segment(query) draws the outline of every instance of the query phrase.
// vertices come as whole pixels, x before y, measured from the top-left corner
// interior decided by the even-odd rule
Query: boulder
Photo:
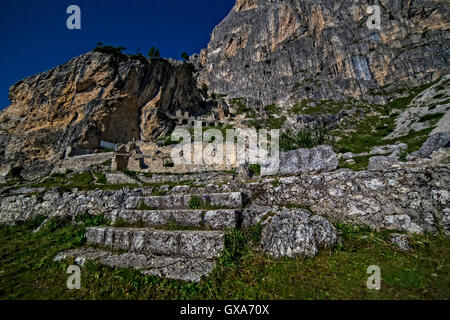
[[[403,251],[410,251],[411,249],[409,241],[410,239],[409,235],[403,234],[394,233],[389,235],[389,241],[400,250]]]
[[[430,157],[433,152],[438,150],[441,148],[449,148],[450,146],[450,132],[442,132],[431,135],[418,151],[412,153],[411,156],[421,158],[425,158]]]
[[[264,164],[261,166],[263,176],[266,171],[278,172],[274,174],[282,176],[298,175],[311,172],[323,172],[336,170],[338,166],[339,162],[336,154],[330,146],[324,145],[309,149],[301,149],[285,152],[280,152],[280,159],[271,159],[268,164]],[[279,170],[274,170],[277,166]]]
[[[250,179],[252,175],[248,165],[246,164],[244,165],[239,165],[238,169],[237,170],[238,175],[240,180],[242,181],[246,181]]]
[[[329,221],[322,217],[313,215],[308,211],[304,209],[283,209],[267,221],[262,233],[262,245],[264,252],[276,258],[289,257],[314,257],[318,252],[319,248],[330,248],[336,244],[338,240],[337,231]]]
[[[398,158],[395,156],[390,155],[392,156],[378,156],[372,157],[369,159],[368,170],[375,170],[373,171],[382,170],[390,167],[398,162]]]

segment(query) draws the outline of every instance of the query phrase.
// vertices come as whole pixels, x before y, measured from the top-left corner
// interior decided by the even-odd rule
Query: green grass
[[[280,150],[286,151],[295,150],[301,148],[311,148],[315,147],[324,143],[326,139],[326,130],[320,126],[316,128],[306,128],[299,131],[295,133],[289,130],[282,132],[280,138]]]
[[[353,164],[346,164],[345,161],[347,160],[341,159],[339,162],[339,168],[346,168],[350,169],[354,171],[359,171],[366,170],[368,166],[369,162],[369,159],[374,156],[372,155],[368,155],[370,156],[355,157],[352,159],[356,162]]]
[[[43,187],[47,189],[57,188],[61,188],[63,190],[70,190],[76,188],[82,189],[83,190],[87,189],[91,189],[95,186],[94,184],[94,180],[90,172],[84,172],[82,173],[76,173],[69,177],[68,174],[53,173],[43,181],[32,185],[32,187]]]
[[[410,153],[419,150],[420,148],[428,138],[434,127],[429,128],[425,129],[419,131],[413,132],[405,136],[398,138],[399,139],[385,140],[388,144],[399,142],[404,143],[408,145],[406,152]]]
[[[245,98],[233,98],[228,102],[230,103],[232,107],[236,109],[236,115],[240,115],[245,114],[249,117],[254,117],[255,115],[255,113],[253,109],[249,107],[245,104],[246,100]]]
[[[119,218],[116,219],[112,225],[113,226],[119,228],[142,228],[146,227],[145,223],[141,220],[135,223],[130,223],[119,217]]]
[[[78,226],[65,221],[53,220],[37,233],[32,232],[40,223],[20,225],[14,227],[0,226],[0,299],[215,299],[412,299],[450,299],[449,247],[450,238],[426,235],[413,237],[413,253],[401,253],[386,241],[387,233],[376,233],[364,228],[354,228],[347,226],[339,226],[343,236],[342,245],[332,250],[323,250],[314,259],[283,259],[278,261],[263,255],[253,249],[260,240],[260,226],[249,230],[234,231],[226,237],[226,249],[213,273],[199,283],[190,283],[145,276],[134,270],[126,269],[115,269],[88,262],[81,269],[81,289],[72,291],[66,288],[67,275],[66,270],[72,262],[56,263],[52,261],[55,255],[62,250],[79,247],[84,244],[84,230],[87,226],[103,224],[103,221],[85,217]],[[380,291],[366,289],[366,281],[369,276],[366,271],[369,265],[378,265],[381,269],[382,282]]]
[[[96,182],[100,184],[107,184],[107,180],[105,174],[102,172],[94,172],[95,176],[96,176],[97,180]]]
[[[261,174],[261,165],[259,164],[250,164],[249,166],[249,170],[254,174],[252,175],[260,176]]]
[[[157,210],[157,208],[153,207],[152,207],[148,205],[143,202],[142,201],[136,209],[137,210],[146,211]]]
[[[271,104],[273,105],[269,105],[265,107],[265,110],[268,114],[273,115],[280,115],[281,111],[276,104]]]
[[[304,209],[310,211],[311,211],[311,210],[310,206],[302,204],[293,203],[289,203],[285,205],[286,208],[291,209],[296,209],[294,208],[300,209]]]
[[[293,115],[297,115],[304,114],[302,115],[325,114],[337,114],[341,112],[346,109],[350,109],[358,106],[352,101],[348,102],[344,102],[331,100],[323,100],[305,99],[298,103],[293,106],[288,112]],[[314,107],[310,106],[311,103],[314,103],[316,105]]]
[[[366,106],[366,116],[362,119],[351,119],[329,134],[340,139],[329,142],[338,153],[352,152],[357,153],[368,152],[372,147],[402,142],[408,144],[408,153],[419,149],[418,143],[426,140],[431,130],[427,129],[412,133],[404,137],[396,139],[385,139],[388,135],[394,131],[396,118],[402,111],[406,109],[411,102],[418,94],[432,85],[437,82],[433,82],[428,84],[408,89],[400,90],[408,96],[396,99],[385,105],[378,105]],[[421,121],[435,120],[441,117],[441,113],[424,117]],[[375,112],[378,114],[369,115],[369,112]],[[388,95],[394,93],[392,92],[385,94]]]
[[[421,117],[418,121],[421,122],[432,121],[436,121],[436,122],[440,120],[445,114],[443,113],[431,113],[433,114],[428,114]]]

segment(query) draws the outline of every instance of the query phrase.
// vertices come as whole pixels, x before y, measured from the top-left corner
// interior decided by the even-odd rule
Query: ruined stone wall
[[[77,171],[81,171],[95,165],[99,165],[113,159],[115,152],[108,152],[110,153],[105,153],[91,154],[72,157],[61,160],[56,166],[54,170],[56,172],[64,172],[67,170]]]
[[[249,188],[254,196],[253,205],[272,206],[282,206],[290,204],[309,208],[315,213],[328,218],[336,222],[353,223],[366,225],[379,230],[383,229],[398,230],[414,233],[443,231],[450,235],[450,165],[446,164],[431,165],[408,166],[382,171],[366,171],[356,172],[346,169],[316,175],[304,176],[297,176],[275,179],[267,179],[263,181],[250,184]],[[247,224],[254,224],[261,219],[264,213],[261,209],[247,215]]]

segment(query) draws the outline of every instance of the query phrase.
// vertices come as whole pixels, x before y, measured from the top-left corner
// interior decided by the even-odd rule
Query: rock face
[[[450,74],[448,74],[427,89],[420,93],[401,114],[396,120],[396,129],[385,138],[390,139],[396,138],[407,135],[411,133],[430,128],[433,128],[432,135],[442,134],[443,135],[450,133]]]
[[[440,149],[441,148],[450,148],[450,132],[442,132],[431,135],[418,151],[412,153],[411,155],[414,156],[423,158],[428,157],[435,151]]]
[[[389,239],[391,243],[395,246],[401,251],[409,251],[411,250],[410,241],[409,243],[410,238],[408,235],[402,234],[394,233],[389,235]]]
[[[336,154],[330,146],[324,146],[324,145],[309,149],[303,148],[296,150],[280,153],[279,166],[277,175],[283,176],[296,175],[304,173],[332,171],[337,169],[339,162]],[[277,172],[273,170],[277,165],[276,160],[271,159],[270,162],[262,166],[262,172]]]
[[[0,113],[0,161],[3,167],[7,164],[18,167],[25,167],[29,175],[48,171],[49,165],[65,156],[66,149],[71,146],[74,154],[80,150],[98,148],[101,141],[116,143],[126,143],[134,139],[148,140],[165,134],[170,126],[164,113],[175,114],[175,110],[185,110],[194,115],[203,106],[203,99],[196,88],[196,83],[192,76],[192,67],[188,64],[178,64],[162,59],[137,59],[123,55],[115,55],[92,52],[73,59],[65,64],[38,75],[30,77],[15,84],[10,90],[10,99],[13,104]]]
[[[308,211],[301,209],[290,210],[284,209],[273,217],[263,230],[262,235],[262,246],[264,251],[275,258],[288,257],[296,257],[300,256],[313,257],[318,253],[319,248],[329,248],[337,243],[337,233],[335,228],[325,218],[317,216],[313,216]]]
[[[445,234],[450,235],[449,215],[450,211],[450,174],[448,164],[432,164],[431,162],[420,165],[404,165],[384,170],[365,171],[355,172],[345,169],[319,174],[279,178],[277,182],[273,179],[266,179],[258,183],[253,183],[247,186],[255,195],[252,201],[253,205],[272,207],[293,204],[311,207],[314,212],[335,222],[365,225],[377,230],[397,230],[410,233],[435,232],[442,230]],[[251,211],[243,213],[244,218],[243,225],[248,226],[258,222],[258,215]],[[263,208],[257,211],[264,212]]]
[[[339,0],[238,0],[229,14],[213,31],[208,48],[202,51],[197,62],[201,66],[200,81],[209,85],[210,90],[220,94],[228,94],[228,98],[245,97],[252,103],[268,105],[274,103],[281,105],[294,103],[302,98],[327,99],[341,99],[348,96],[367,99],[376,102],[386,101],[387,96],[374,96],[367,94],[368,89],[404,87],[429,82],[445,74],[449,69],[449,30],[450,24],[448,2],[437,0],[404,0],[380,1],[381,13],[381,30],[369,29],[366,24],[370,15],[365,12],[374,1],[362,0],[343,1]]]

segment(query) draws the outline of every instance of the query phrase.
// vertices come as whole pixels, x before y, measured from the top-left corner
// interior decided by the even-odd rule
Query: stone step
[[[116,254],[110,252],[92,248],[80,248],[59,253],[54,259],[55,262],[58,262],[69,259],[74,259],[75,263],[82,265],[87,261],[96,262],[115,268],[131,268],[139,270],[144,274],[178,280],[197,282],[211,273],[214,267],[214,261],[209,259],[201,258],[170,257],[160,256],[152,256],[132,253]]]
[[[142,225],[146,227],[154,227],[152,228],[163,227],[175,223],[182,227],[196,228],[201,229],[203,228],[213,230],[235,229],[239,227],[241,216],[241,210],[235,209],[203,210],[123,210],[119,209],[105,214],[105,217],[111,220],[113,224],[119,220],[134,225]]]
[[[175,231],[157,230],[145,228],[125,228],[103,227],[92,227],[86,229],[86,237],[89,244],[97,245],[114,249],[121,249],[126,250],[131,253],[150,255],[179,257],[196,258],[206,258],[211,259],[219,256],[224,247],[224,242],[225,232],[217,231]]]
[[[190,202],[193,197],[198,197],[211,208],[242,208],[244,204],[243,195],[241,192],[232,192],[228,193],[219,193],[195,195],[189,194],[180,194],[161,196],[131,197],[127,198],[125,205],[126,209],[137,209],[143,205],[147,208],[165,210],[170,210],[191,209]]]

